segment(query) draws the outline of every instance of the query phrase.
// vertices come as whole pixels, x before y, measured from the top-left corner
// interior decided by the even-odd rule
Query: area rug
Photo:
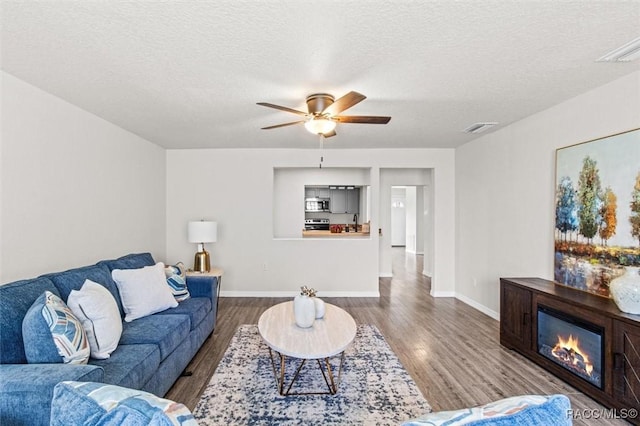
[[[376,327],[371,325],[358,325],[355,341],[346,351],[338,393],[334,395],[301,395],[279,396],[268,349],[261,338],[256,325],[242,325],[238,329],[194,411],[194,416],[201,425],[395,425],[432,410],[411,378]],[[326,390],[326,385],[315,362],[306,362],[292,390]],[[286,367],[286,382],[292,378],[298,364],[297,360],[291,360]],[[340,358],[333,359],[332,364],[337,373]]]

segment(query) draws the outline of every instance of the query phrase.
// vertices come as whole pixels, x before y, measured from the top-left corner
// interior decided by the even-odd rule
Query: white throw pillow
[[[148,266],[138,269],[130,269],[124,270],[116,269],[112,271],[112,276],[118,288],[125,313],[125,321],[130,322],[136,319],[140,318],[178,306],[178,302],[174,298],[167,284],[164,271],[164,264],[160,262],[153,266]]]
[[[91,357],[98,359],[107,359],[117,347],[123,330],[119,309],[113,296],[104,286],[87,279],[80,290],[72,290],[67,300],[67,304],[74,314],[81,322],[87,334],[91,351]]]

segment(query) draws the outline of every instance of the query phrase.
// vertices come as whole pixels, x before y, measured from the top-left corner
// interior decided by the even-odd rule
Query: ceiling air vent
[[[596,60],[596,62],[629,62],[634,60],[640,58],[640,36],[626,44],[607,53],[601,57]]]
[[[468,133],[480,133],[485,131],[492,127],[496,126],[499,123],[495,122],[479,122],[474,124],[463,130],[463,132]]]

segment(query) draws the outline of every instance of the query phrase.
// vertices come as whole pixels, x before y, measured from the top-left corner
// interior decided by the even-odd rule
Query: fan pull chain
[[[320,162],[319,167],[321,170],[324,157],[323,156],[323,146],[324,136],[321,132],[319,135],[320,143]]]

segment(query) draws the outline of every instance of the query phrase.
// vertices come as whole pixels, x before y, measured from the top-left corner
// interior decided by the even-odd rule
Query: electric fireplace
[[[545,306],[538,304],[537,317],[537,349],[540,354],[596,387],[603,390],[603,365],[604,347],[603,328]]]

